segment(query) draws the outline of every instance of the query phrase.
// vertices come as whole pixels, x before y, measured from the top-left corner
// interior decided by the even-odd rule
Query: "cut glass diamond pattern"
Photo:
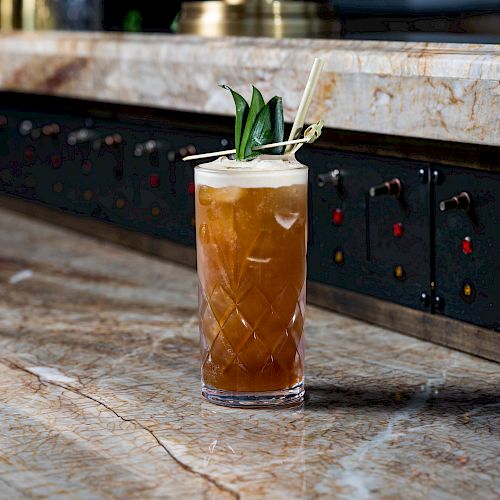
[[[291,367],[298,367],[302,362],[302,336],[304,317],[305,283],[299,291],[292,283],[287,283],[274,298],[268,298],[265,293],[256,286],[250,287],[233,294],[220,285],[216,286],[210,295],[206,294],[200,282],[200,313],[202,344],[202,369],[205,378],[211,379],[209,375],[222,372],[237,382],[242,373],[248,381],[248,375],[282,378]]]

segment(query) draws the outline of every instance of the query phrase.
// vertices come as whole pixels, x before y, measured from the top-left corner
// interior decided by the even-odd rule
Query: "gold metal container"
[[[56,18],[54,10],[53,0],[0,0],[0,27],[2,31],[6,31],[14,29],[33,30],[50,30],[57,28]]]
[[[21,4],[20,0],[0,0],[0,29],[3,31],[7,31],[19,28],[21,24]]]
[[[301,37],[328,38],[340,32],[340,24],[326,3],[294,0],[222,0],[218,1],[207,1],[183,2],[179,22],[179,33],[195,34],[203,36],[249,36],[283,38],[288,37]]]
[[[101,0],[86,0],[82,2],[75,2],[71,0],[0,0],[0,28],[5,31],[15,29],[20,29],[29,31],[36,30],[98,30],[102,25],[102,5]]]

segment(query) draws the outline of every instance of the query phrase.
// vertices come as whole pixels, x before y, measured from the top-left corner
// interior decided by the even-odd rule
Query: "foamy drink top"
[[[231,160],[226,157],[221,157],[212,162],[206,163],[195,168],[195,184],[217,188],[232,186],[244,188],[277,188],[300,184],[306,184],[308,177],[307,168],[290,155],[284,156],[274,156],[262,155],[250,161],[241,161]]]

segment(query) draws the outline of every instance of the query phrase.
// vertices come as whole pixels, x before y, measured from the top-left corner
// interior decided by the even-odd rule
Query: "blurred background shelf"
[[[383,0],[376,2],[369,0],[228,0],[192,1],[171,0],[164,2],[133,0],[116,1],[104,0],[0,0],[0,26],[4,29],[44,30],[48,29],[144,32],[172,32],[196,34],[206,36],[251,36],[340,38],[437,42],[498,43],[500,39],[500,6],[498,0]]]

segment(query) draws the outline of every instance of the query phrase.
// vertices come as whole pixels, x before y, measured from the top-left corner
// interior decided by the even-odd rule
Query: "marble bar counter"
[[[259,87],[267,97],[283,95],[286,119],[292,122],[314,57],[323,57],[327,63],[309,115],[311,122],[323,118],[328,127],[411,137],[500,146],[499,108],[500,104],[500,45],[492,45],[302,39],[202,38],[184,35],[153,35],[94,33],[39,32],[0,34],[0,90],[46,94],[198,112],[233,115],[232,99],[217,85],[225,83],[248,95],[250,82]]]
[[[302,408],[281,410],[237,410],[213,406],[200,398],[198,349],[196,276],[194,271],[0,209],[0,498],[12,500],[24,498],[285,498],[374,498],[491,499],[500,497],[500,374],[499,365],[313,307],[307,307],[306,403]]]

